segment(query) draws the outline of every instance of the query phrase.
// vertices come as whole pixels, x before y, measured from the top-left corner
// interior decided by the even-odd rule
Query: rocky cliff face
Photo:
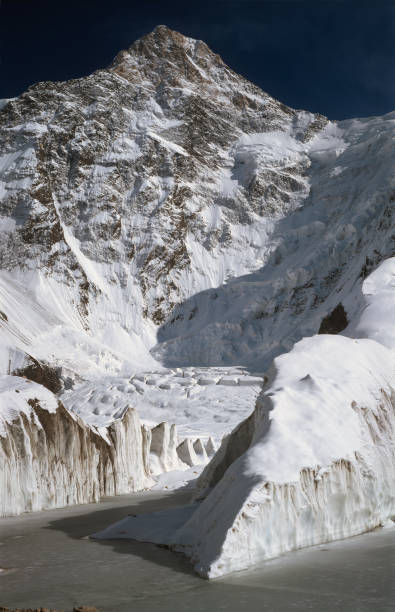
[[[111,66],[82,79],[34,85],[18,98],[3,103],[0,112],[1,157],[0,162],[1,209],[0,286],[3,308],[1,369],[6,372],[20,366],[24,354],[62,366],[79,376],[128,371],[154,364],[147,351],[155,345],[154,356],[167,366],[245,364],[261,370],[302,336],[317,332],[323,319],[341,303],[352,311],[347,295],[381,259],[394,254],[393,216],[394,180],[389,161],[393,159],[394,116],[332,123],[320,115],[289,109],[231,70],[202,42],[187,38],[161,25],[117,56]]]
[[[300,143],[292,130],[284,132],[277,131],[248,136],[250,155],[263,156],[267,164],[304,160],[306,167],[304,174],[308,190],[297,195],[298,206],[286,212],[284,217],[275,221],[267,243],[267,253],[262,266],[257,266],[254,272],[236,276],[223,285],[197,293],[174,309],[171,316],[160,329],[154,355],[169,367],[181,363],[199,365],[223,365],[235,363],[246,365],[256,371],[266,371],[274,357],[291,348],[296,341],[318,332],[342,333],[350,320],[358,314],[354,292],[360,292],[363,280],[382,260],[395,254],[394,212],[395,188],[394,163],[395,112],[383,117],[351,120],[327,125],[308,142]],[[333,320],[332,327],[324,322]]]

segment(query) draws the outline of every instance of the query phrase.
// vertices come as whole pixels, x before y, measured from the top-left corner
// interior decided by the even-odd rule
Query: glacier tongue
[[[201,575],[211,578],[246,568],[255,563],[294,549],[354,535],[384,524],[395,514],[395,345],[392,341],[394,324],[390,302],[395,303],[395,257],[384,262],[363,284],[364,298],[360,300],[360,319],[355,325],[375,337],[374,320],[377,330],[388,329],[386,346],[370,338],[358,339],[341,336],[314,336],[297,343],[291,351],[275,359],[266,385],[258,398],[254,413],[225,439],[216,455],[203,472],[198,482],[203,500],[172,530],[161,530],[161,539],[157,535],[155,517],[148,518],[156,535],[151,538],[149,527],[145,526],[145,540],[165,543],[188,556]],[[136,537],[136,527],[132,518],[123,522],[123,537]],[[117,537],[117,526],[112,526],[97,537]],[[387,318],[379,318],[383,313],[381,297],[384,291],[387,297],[386,310]],[[161,521],[171,525],[173,519],[161,513]]]

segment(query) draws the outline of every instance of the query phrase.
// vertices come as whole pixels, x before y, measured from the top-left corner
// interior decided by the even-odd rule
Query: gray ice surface
[[[7,571],[0,572],[0,606],[36,607],[43,606],[68,612],[76,605],[94,605],[102,612],[183,612],[218,611],[239,612],[305,610],[327,612],[351,610],[356,612],[391,611],[395,610],[395,529],[378,530],[347,540],[290,553],[251,570],[210,582],[196,576],[185,559],[163,548],[132,541],[94,541],[84,537],[132,513],[148,512],[187,503],[189,493],[177,491],[167,494],[152,492],[109,498],[100,503],[23,515],[0,520],[0,567]]]

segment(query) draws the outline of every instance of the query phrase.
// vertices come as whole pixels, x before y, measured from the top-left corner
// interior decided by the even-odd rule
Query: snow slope
[[[268,367],[274,357],[290,349],[295,342],[318,331],[322,321],[340,302],[351,320],[356,314],[356,298],[364,278],[383,259],[395,254],[394,216],[395,186],[395,161],[395,112],[382,117],[352,120],[328,124],[307,143],[299,143],[292,133],[285,137],[275,132],[250,136],[252,156],[262,155],[268,164],[282,156],[296,165],[302,155],[307,159],[305,177],[309,184],[308,195],[300,194],[299,206],[276,221],[267,244],[269,253],[262,266],[247,275],[237,275],[222,286],[197,293],[175,308],[171,318],[160,328],[153,354],[169,367],[180,363],[194,365],[218,365],[239,364],[262,371]]]
[[[371,268],[394,251],[392,224],[394,188],[393,163],[394,115],[332,123],[322,116],[290,109],[232,71],[203,43],[160,26],[117,56],[112,65],[85,78],[61,83],[39,83],[0,109],[1,152],[0,159],[0,296],[4,317],[0,329],[0,372],[9,373],[23,365],[26,354],[59,368],[62,381],[76,382],[158,369],[158,361],[167,367],[245,366],[262,373],[274,358],[304,336],[316,333],[323,318],[342,300],[351,317],[354,305],[347,298]]]
[[[40,360],[44,358],[62,367],[66,363],[78,376],[103,376],[103,370],[119,373],[125,364],[129,371],[154,367],[148,351],[155,343],[155,331],[176,304],[204,288],[216,286],[232,275],[245,273],[262,263],[272,221],[263,212],[259,194],[250,193],[245,178],[232,178],[243,136],[251,131],[290,128],[295,113],[231,71],[203,42],[190,40],[162,26],[117,56],[112,66],[88,77],[64,83],[40,83],[4,105],[0,112],[1,153],[0,163],[1,216],[0,266],[3,283],[8,287],[10,275],[15,279],[20,310],[3,340],[2,372],[14,367],[14,346]],[[280,214],[298,203],[292,193],[286,205],[278,195],[269,198],[271,208]],[[3,313],[13,318],[13,296],[5,295]],[[250,176],[260,180],[261,164],[251,159]],[[317,117],[304,113],[301,135]],[[295,190],[306,191],[305,180],[298,176],[293,179]],[[279,173],[286,178],[297,169],[282,166]]]
[[[1,149],[0,154],[0,280],[2,284],[2,311],[8,319],[2,324],[0,366],[4,374],[17,368],[24,353],[68,370],[68,377],[99,378],[107,374],[126,374],[158,367],[148,352],[155,345],[158,328],[172,315],[172,308],[204,290],[223,286],[228,280],[260,269],[278,243],[271,239],[277,221],[302,205],[310,190],[309,168],[317,149],[342,151],[345,146],[340,128],[319,115],[290,109],[230,70],[203,42],[191,40],[161,25],[118,56],[107,70],[100,70],[86,78],[60,83],[39,83],[0,108]],[[196,341],[195,365],[214,365],[216,349],[202,362]],[[192,331],[195,312],[188,312]],[[185,365],[182,355],[176,365]],[[230,365],[239,365],[238,356]]]
[[[198,480],[204,500],[178,512],[173,529],[166,529],[173,521],[171,513],[146,517],[128,518],[96,536],[107,538],[128,537],[165,544],[185,553],[201,575],[212,578],[238,570],[293,549],[351,536],[384,524],[395,515],[395,345],[394,337],[395,281],[395,257],[386,261],[365,281],[359,301],[360,314],[353,327],[365,337],[359,339],[340,335],[311,336],[297,343],[291,351],[275,359],[268,380],[257,401],[255,412],[231,433]]]

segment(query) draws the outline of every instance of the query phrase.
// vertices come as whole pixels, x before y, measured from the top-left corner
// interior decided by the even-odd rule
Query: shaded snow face
[[[233,432],[200,477],[200,486],[203,490],[212,489],[195,513],[173,537],[174,544],[191,556],[199,572],[212,577],[243,568],[291,549],[349,536],[383,524],[394,515],[395,465],[394,441],[395,431],[395,344],[393,340],[395,289],[395,257],[386,261],[364,282],[359,301],[359,315],[351,324],[356,331],[364,331],[364,339],[335,336],[314,336],[297,343],[291,351],[275,359],[268,382],[258,398],[254,414]],[[241,448],[235,461],[228,449]]]
[[[221,286],[196,293],[177,307],[158,333],[158,343],[153,350],[153,355],[170,367],[179,363],[198,365],[216,365],[243,364],[255,370],[265,371],[274,357],[291,348],[295,342],[318,331],[326,317],[340,308],[344,313],[344,326],[357,314],[358,298],[364,278],[383,259],[395,253],[393,226],[395,185],[393,168],[395,163],[393,143],[395,136],[395,113],[383,117],[346,121],[325,126],[306,143],[298,141],[294,132],[278,131],[245,136],[240,140],[256,160],[262,159],[267,167],[286,159],[298,163],[302,157],[308,160],[304,178],[309,188],[308,193],[299,193],[299,205],[274,223],[266,242],[268,254],[260,267],[248,274],[236,275]]]

